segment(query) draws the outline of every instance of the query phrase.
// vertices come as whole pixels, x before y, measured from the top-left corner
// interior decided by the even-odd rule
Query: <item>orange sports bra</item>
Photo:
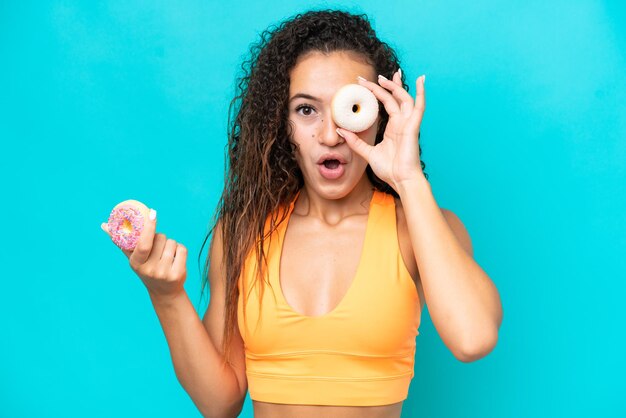
[[[407,399],[409,386],[414,374],[415,350],[421,311],[417,289],[403,261],[398,244],[394,197],[376,190],[371,200],[361,260],[349,289],[339,304],[330,313],[314,317],[302,315],[294,311],[287,302],[281,290],[278,273],[283,241],[295,200],[289,204],[287,217],[278,227],[265,247],[268,263],[259,318],[259,288],[251,286],[255,276],[256,256],[254,250],[249,254],[239,280],[238,323],[245,347],[245,361],[249,392],[252,400],[287,404],[353,406],[368,406],[392,404]]]

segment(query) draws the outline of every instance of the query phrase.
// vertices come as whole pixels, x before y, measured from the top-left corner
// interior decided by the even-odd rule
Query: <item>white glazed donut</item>
[[[375,121],[378,115],[379,108],[377,99],[371,91],[361,85],[355,84],[347,84],[339,89],[335,94],[331,102],[331,111],[333,119],[339,127],[355,132],[362,132],[369,128]]]

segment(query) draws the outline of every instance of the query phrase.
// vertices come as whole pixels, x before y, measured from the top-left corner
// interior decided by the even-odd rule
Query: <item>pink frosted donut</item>
[[[122,249],[131,251],[135,248],[144,226],[145,222],[148,218],[149,209],[141,202],[134,200],[126,200],[115,206],[111,212],[108,221],[108,229],[112,239],[115,244]]]

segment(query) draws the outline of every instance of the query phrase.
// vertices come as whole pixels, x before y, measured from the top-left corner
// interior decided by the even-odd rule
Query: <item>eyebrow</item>
[[[314,96],[304,93],[297,93],[289,99],[289,103],[290,102],[298,98],[302,98],[311,100],[319,102],[321,101],[320,99]]]

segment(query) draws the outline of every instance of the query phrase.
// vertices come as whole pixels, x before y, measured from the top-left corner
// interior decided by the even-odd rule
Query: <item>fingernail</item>
[[[360,76],[359,76],[356,78],[360,81],[366,81],[366,79]]]
[[[344,138],[346,137],[340,132],[339,128],[337,128],[336,131],[338,134],[340,136]]]
[[[101,223],[101,229],[106,232],[107,232],[106,228],[105,227],[106,223]]]
[[[384,80],[389,80],[387,78],[382,75],[378,75],[378,77],[383,79]]]
[[[155,220],[157,215],[157,211],[153,209],[150,209],[149,218],[149,219],[153,221]]]
[[[422,80],[422,84],[425,84],[425,80],[426,76],[424,75],[421,76]]]
[[[401,79],[402,76],[402,73],[401,68],[398,68],[398,73]]]

